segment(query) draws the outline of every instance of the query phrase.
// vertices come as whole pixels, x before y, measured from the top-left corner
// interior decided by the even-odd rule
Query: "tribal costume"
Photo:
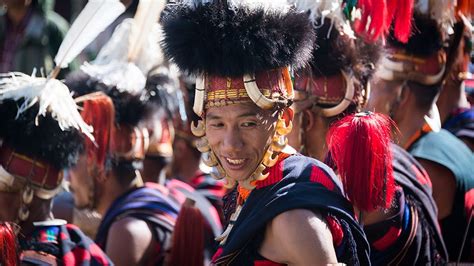
[[[406,152],[402,153],[397,146],[393,145],[394,149],[380,149],[380,144],[385,147],[389,142],[388,133],[391,125],[380,120],[379,114],[365,113],[356,113],[364,107],[370,92],[370,80],[375,71],[380,53],[380,45],[358,36],[354,39],[350,27],[339,21],[343,16],[338,14],[341,10],[297,1],[297,7],[311,12],[314,16],[314,29],[318,38],[314,47],[313,57],[308,68],[297,73],[295,80],[296,98],[292,108],[302,115],[297,144],[301,144],[302,151],[316,157],[326,156],[327,163],[337,172],[344,176],[345,190],[355,206],[362,211],[359,217],[362,223],[366,214],[381,212],[390,214],[362,226],[371,248],[371,263],[378,265],[401,264],[406,265],[439,263],[444,261],[447,257],[439,231],[436,217],[437,211],[431,195],[431,190],[425,190],[412,175],[414,170],[423,171]],[[315,123],[316,117],[325,122],[309,130],[305,129],[309,123]],[[394,181],[396,185],[393,198],[388,189]],[[373,202],[378,199],[377,206],[364,206],[364,202]],[[411,19],[411,11],[409,6],[406,14],[405,18]],[[371,192],[365,191],[364,184],[370,184]],[[383,191],[381,198],[374,197],[378,191]],[[348,141],[354,132],[358,132],[352,141]],[[358,176],[363,179],[359,181],[350,181]],[[369,144],[372,148],[364,149],[364,144]],[[375,162],[380,156],[387,159]],[[351,166],[344,167],[343,159]],[[371,172],[364,169],[381,169]],[[372,127],[364,126],[364,123],[372,124]],[[385,132],[387,139],[381,138]],[[315,131],[322,132],[316,136]],[[397,5],[400,11],[404,9]]]
[[[262,257],[259,252],[265,233],[265,229],[275,217],[290,210],[305,209],[321,213],[328,225],[334,240],[333,245],[338,260],[353,265],[369,263],[368,245],[363,233],[354,218],[352,207],[345,198],[338,180],[329,168],[316,160],[294,154],[294,150],[287,146],[285,138],[291,128],[282,117],[282,110],[288,108],[293,97],[289,66],[300,67],[304,65],[310,54],[313,37],[309,21],[304,13],[298,13],[293,8],[278,6],[266,10],[260,2],[250,8],[245,2],[233,3],[226,1],[197,1],[193,3],[168,5],[162,18],[164,32],[163,51],[183,71],[197,75],[194,111],[202,118],[192,128],[193,135],[201,138],[196,144],[198,149],[205,153],[204,162],[213,168],[213,177],[226,180],[229,188],[237,184],[238,197],[227,197],[231,202],[223,204],[230,206],[232,214],[225,232],[219,237],[220,247],[213,259],[213,265],[272,265],[277,264]],[[207,109],[250,102],[264,110],[273,110],[278,117],[274,136],[270,139],[260,163],[247,179],[238,182],[229,176],[209,144],[204,122]]]
[[[471,260],[473,252],[474,231],[472,223],[468,230],[467,228],[469,217],[473,215],[474,201],[474,182],[472,170],[472,165],[474,165],[474,156],[472,152],[465,144],[450,133],[443,129],[441,131],[428,133],[419,139],[410,147],[409,151],[415,158],[427,160],[438,164],[448,169],[455,177],[456,187],[456,191],[454,196],[453,207],[450,215],[440,221],[441,231],[448,250],[449,256],[452,260],[457,259],[460,251],[464,234],[467,229],[468,233],[463,252],[461,257],[462,261]]]

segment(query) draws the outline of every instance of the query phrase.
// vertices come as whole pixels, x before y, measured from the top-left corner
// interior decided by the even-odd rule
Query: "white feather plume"
[[[86,63],[81,66],[81,69],[90,76],[110,86],[117,86],[117,90],[133,93],[139,92],[145,87],[146,75],[153,67],[163,64],[164,58],[159,45],[162,34],[159,24],[153,22],[151,28],[145,36],[145,41],[140,52],[133,62],[129,62],[128,57],[130,43],[123,40],[128,40],[134,24],[134,19],[125,19],[115,30],[111,38],[100,51],[96,59],[90,64]]]
[[[149,41],[149,36],[153,29],[156,25],[161,12],[166,4],[166,1],[160,0],[140,0],[135,16],[134,16],[132,29],[130,35],[130,45],[128,55],[128,60],[133,63],[143,49],[148,39]]]
[[[54,119],[58,121],[58,124],[62,131],[71,128],[76,128],[82,132],[94,142],[92,127],[86,124],[78,111],[77,106],[70,93],[68,88],[60,81],[55,79],[39,78],[34,76],[35,72],[31,76],[17,72],[11,72],[13,73],[0,74],[0,101],[7,99],[11,99],[16,101],[23,99],[23,103],[18,109],[17,117],[35,104],[39,103],[39,111],[36,118],[35,123],[38,124],[38,117],[50,113]]]
[[[57,66],[63,68],[67,67],[70,62],[91,42],[96,38],[98,34],[104,30],[109,25],[122,13],[125,11],[125,6],[118,0],[89,0],[89,1],[72,25],[61,45],[54,60]]]

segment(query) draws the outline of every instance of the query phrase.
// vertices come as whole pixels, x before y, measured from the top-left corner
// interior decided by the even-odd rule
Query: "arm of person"
[[[445,167],[441,165],[428,160],[418,159],[421,165],[424,167],[428,174],[432,183],[433,197],[436,203],[438,210],[438,221],[450,215],[453,207],[456,187],[456,184],[454,174],[450,170]]]
[[[273,219],[267,226],[264,239],[259,251],[262,256],[272,261],[289,265],[321,265],[336,264],[337,260],[333,244],[333,239],[330,230],[322,216],[318,213],[309,210],[299,209],[295,209],[280,214]]]
[[[152,243],[153,239],[152,233],[149,228],[146,222],[131,217],[127,217],[114,222],[109,230],[106,249],[106,253],[109,257],[117,266],[126,265],[139,265],[149,249]]]

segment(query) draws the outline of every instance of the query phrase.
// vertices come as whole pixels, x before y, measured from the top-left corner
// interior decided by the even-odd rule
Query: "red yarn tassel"
[[[327,141],[329,153],[338,173],[341,177],[343,183],[348,197],[355,206],[361,210],[370,211],[380,208],[388,208],[391,204],[394,191],[394,181],[390,146],[391,128],[393,123],[386,115],[371,113],[361,113],[352,115],[346,116],[331,127],[327,135]]]
[[[387,11],[386,0],[362,0],[358,2],[358,7],[361,11],[361,19],[355,25],[355,29],[358,33],[363,35],[370,41],[376,41],[386,30]]]
[[[411,34],[412,19],[413,13],[414,0],[389,0],[389,2],[396,2],[396,12],[393,18],[394,30],[394,34],[397,39],[398,40],[403,43],[407,43]],[[387,25],[390,26],[390,24]]]
[[[12,227],[11,224],[2,222],[0,225],[0,265],[14,266],[19,265],[19,257],[18,259],[16,236]]]
[[[203,216],[198,208],[194,206],[195,202],[187,198],[182,206],[173,231],[173,239],[170,257],[167,264],[170,265],[178,265],[201,266],[204,264],[204,247],[205,221]]]
[[[89,160],[96,163],[100,170],[104,169],[106,157],[109,151],[110,141],[110,137],[114,130],[115,109],[112,100],[103,93],[99,92],[84,96],[83,107],[81,114],[85,122],[93,127],[93,133],[95,140],[95,144],[86,137],[85,143],[87,155]]]

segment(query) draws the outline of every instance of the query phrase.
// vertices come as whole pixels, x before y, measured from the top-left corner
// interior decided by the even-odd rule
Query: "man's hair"
[[[309,62],[314,76],[318,77],[323,76],[329,76],[337,74],[342,70],[348,73],[353,73],[360,82],[365,85],[376,69],[370,65],[375,65],[379,59],[381,54],[381,45],[378,43],[368,43],[360,39],[354,40],[346,35],[342,35],[329,18],[325,18],[322,24],[314,24],[314,30],[317,37],[312,53],[312,58]]]
[[[6,144],[20,153],[31,157],[38,160],[43,160],[50,164],[59,170],[67,168],[75,165],[78,159],[79,155],[83,150],[82,133],[74,128],[62,130],[56,120],[48,113],[44,116],[38,116],[39,104],[37,103],[24,112],[19,115],[17,114],[19,106],[23,105],[23,100],[16,101],[10,100],[4,100],[0,102],[0,139]]]

